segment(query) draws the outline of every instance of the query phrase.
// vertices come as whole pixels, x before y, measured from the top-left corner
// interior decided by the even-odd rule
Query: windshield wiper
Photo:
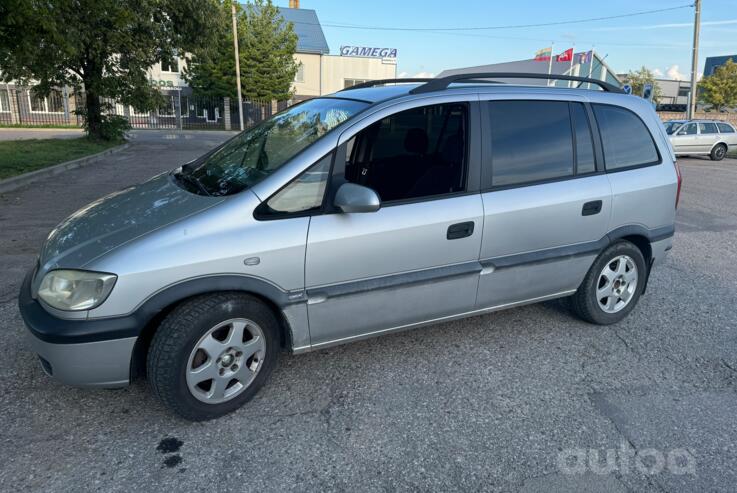
[[[177,179],[185,183],[192,185],[197,189],[207,196],[211,196],[211,194],[199,179],[189,174],[182,172],[180,172],[174,175]]]

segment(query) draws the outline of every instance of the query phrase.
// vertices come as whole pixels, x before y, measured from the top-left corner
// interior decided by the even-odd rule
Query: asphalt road
[[[733,491],[737,480],[737,332],[737,203],[737,160],[682,159],[684,186],[674,247],[666,262],[653,273],[647,294],[627,320],[609,328],[592,327],[572,317],[561,302],[539,304],[297,356],[285,355],[266,386],[246,408],[219,420],[194,425],[173,417],[151,396],[144,382],[119,391],[73,389],[54,384],[44,375],[24,341],[24,328],[16,307],[16,293],[47,232],[64,217],[91,200],[172,167],[205,151],[226,135],[213,133],[176,135],[148,132],[135,134],[134,145],[95,166],[74,170],[0,197],[0,415],[0,489],[47,491],[147,491],[164,489],[188,491],[429,490],[548,491]],[[608,452],[613,467],[605,469]],[[590,466],[588,456],[601,461]]]

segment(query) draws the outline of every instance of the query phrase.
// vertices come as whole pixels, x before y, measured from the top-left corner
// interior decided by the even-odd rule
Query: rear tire
[[[597,257],[577,291],[571,298],[571,306],[574,312],[582,319],[593,324],[606,325],[617,323],[626,317],[634,308],[638,301],[644,287],[648,273],[646,263],[642,253],[635,245],[630,242],[622,240],[611,245],[607,248]]]
[[[723,144],[719,144],[713,148],[710,154],[711,160],[716,161],[721,161],[726,156],[727,150],[727,146]]]
[[[148,378],[154,393],[171,411],[188,420],[199,421],[213,419],[234,411],[251,399],[263,384],[275,366],[279,350],[279,322],[270,308],[253,296],[235,292],[225,292],[196,297],[176,307],[163,321],[154,335],[147,358]]]

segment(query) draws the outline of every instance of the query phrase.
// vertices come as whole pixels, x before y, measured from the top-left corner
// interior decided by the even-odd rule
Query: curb
[[[56,175],[68,170],[79,168],[95,163],[101,158],[114,153],[127,149],[132,144],[127,143],[108,149],[98,153],[44,168],[13,177],[4,180],[0,180],[0,194],[12,191],[43,178]]]

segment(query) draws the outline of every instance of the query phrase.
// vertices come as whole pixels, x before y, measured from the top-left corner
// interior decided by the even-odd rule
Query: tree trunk
[[[102,139],[102,122],[101,107],[99,97],[96,91],[85,83],[85,119],[88,135],[91,139]]]

